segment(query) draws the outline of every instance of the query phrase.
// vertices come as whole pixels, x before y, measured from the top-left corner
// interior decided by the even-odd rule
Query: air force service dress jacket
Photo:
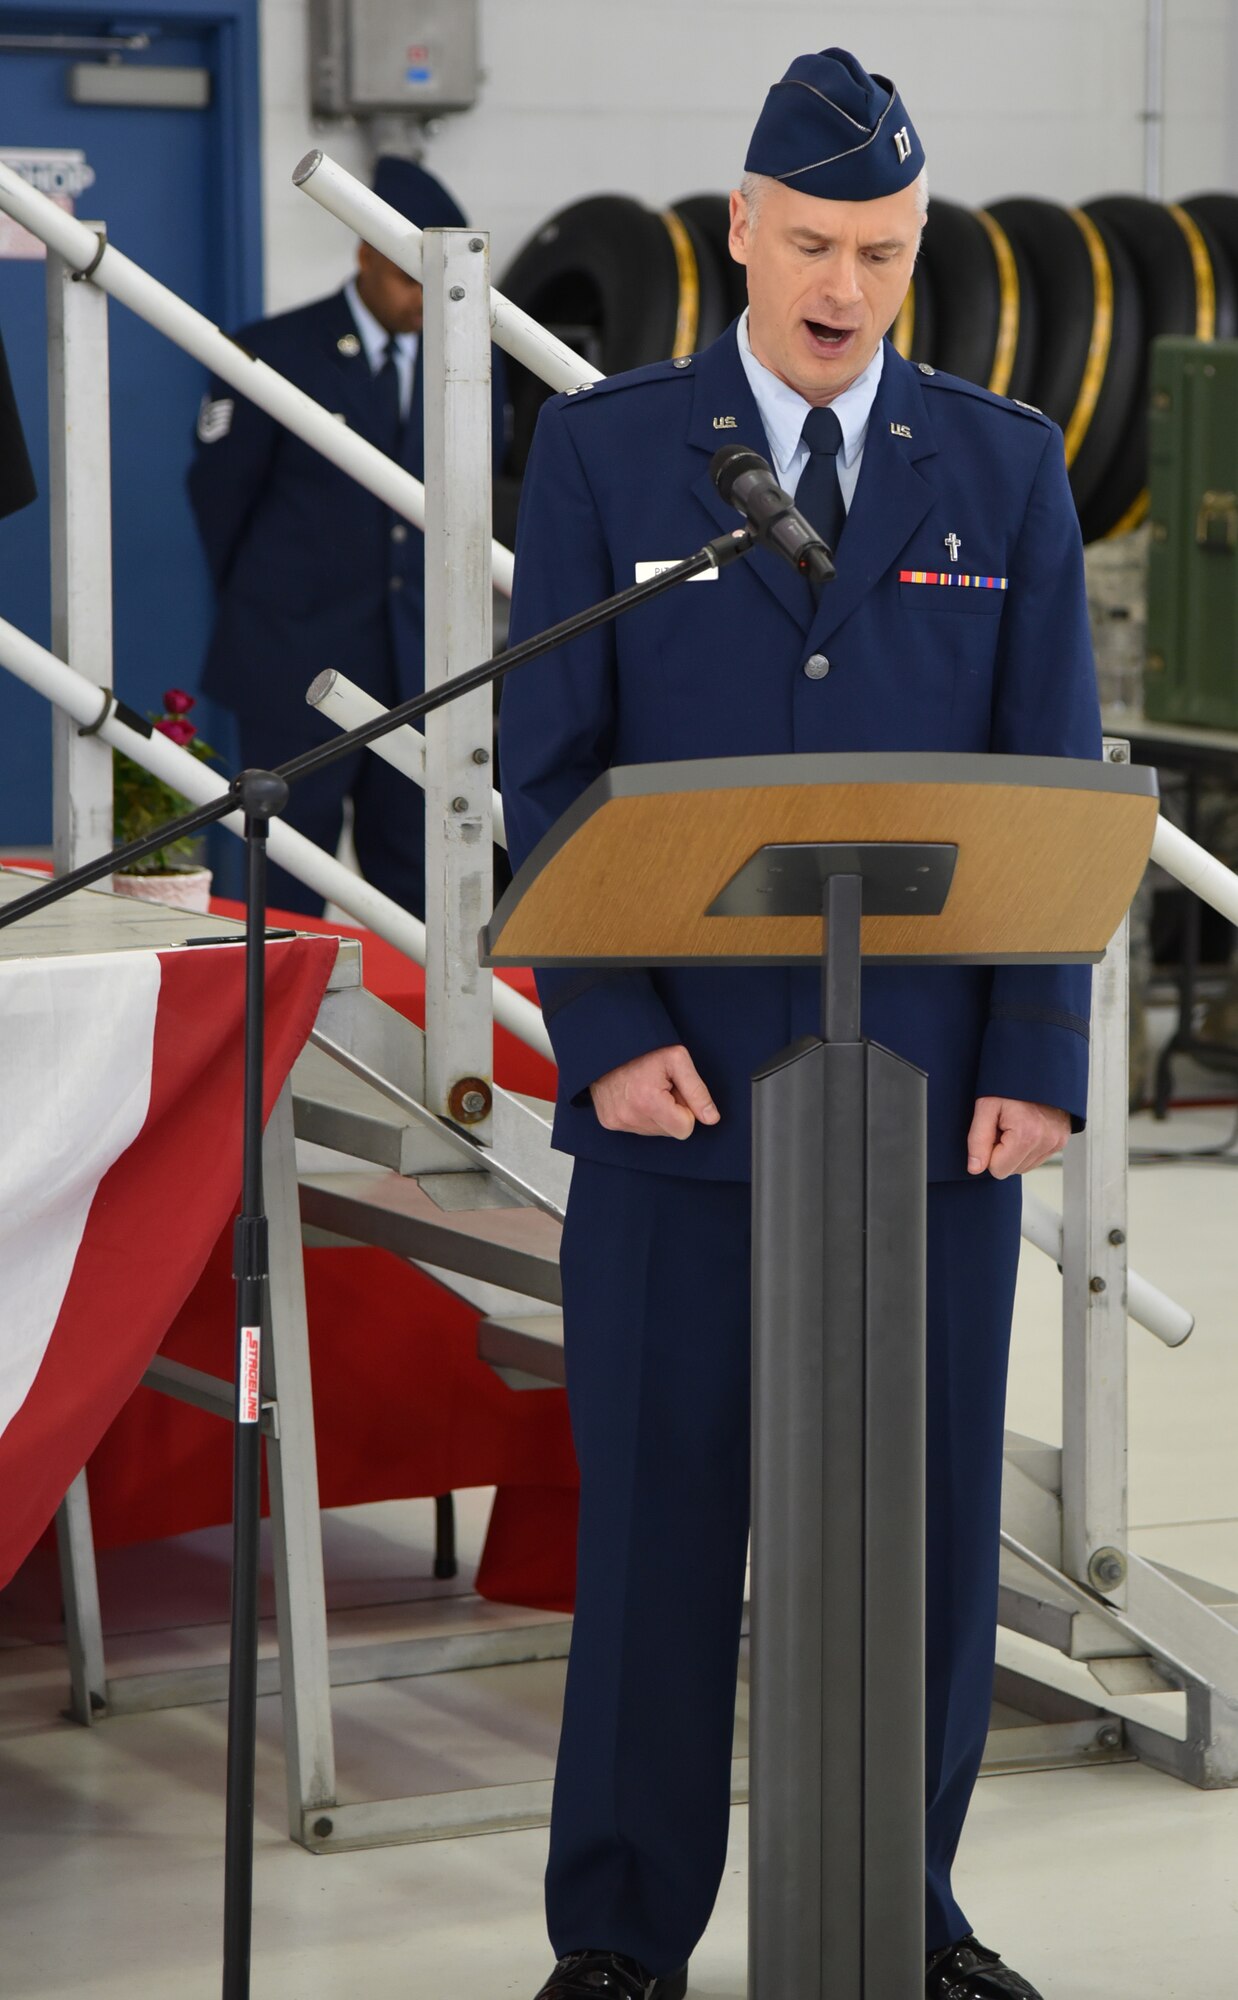
[[[1079,534],[1058,427],[1042,415],[955,378],[912,366],[887,345],[855,495],[837,553],[837,575],[814,604],[808,585],[775,556],[760,549],[709,580],[690,583],[510,676],[501,709],[503,793],[512,863],[518,865],[577,796],[609,765],[754,754],[869,751],[982,752],[1099,757],[1101,744]],[[709,1179],[744,1180],[750,1172],[750,1076],[794,1037],[818,1031],[820,978],[814,969],[676,968],[614,972],[541,971],[537,980],[560,1073],[555,1144],[594,1161]],[[707,467],[720,442],[747,443],[770,455],[732,329],[696,358],[654,365],[554,399],[543,407],[522,493],[512,624],[514,642],[631,583],[638,563],[681,558],[739,519],[715,492]],[[864,973],[863,1032],[928,1072],[930,1178],[966,1176],[966,1137],[976,1095],[1004,1096],[1062,1107],[1078,1127],[1085,1116],[1090,975],[1086,968],[872,967]],[[722,1116],[684,1142],[609,1132],[595,1118],[588,1085],[627,1060],[676,1042],[686,1045]],[[916,577],[946,571],[991,579],[991,587],[944,587]]]
[[[406,699],[424,686],[424,538],[421,532],[249,400],[215,377],[199,414],[197,454],[187,484],[217,593],[218,611],[203,676],[203,691],[233,710],[300,718],[308,683],[324,668],[335,668],[381,700]],[[344,292],[246,327],[236,337],[240,346],[267,363],[419,479],[424,477],[423,343],[419,341],[408,419],[389,436],[383,432],[383,406]],[[492,433],[496,470],[504,450],[504,380],[501,357],[493,353]]]

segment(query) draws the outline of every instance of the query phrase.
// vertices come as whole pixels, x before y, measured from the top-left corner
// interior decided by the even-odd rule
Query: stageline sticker
[[[239,1421],[244,1424],[258,1423],[260,1416],[260,1375],[261,1329],[255,1325],[241,1328],[241,1345],[239,1399]]]

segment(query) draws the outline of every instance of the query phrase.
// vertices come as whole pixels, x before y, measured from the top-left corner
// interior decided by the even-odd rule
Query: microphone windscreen
[[[766,461],[751,448],[738,444],[730,444],[720,448],[712,457],[709,469],[711,478],[722,499],[729,504],[735,481],[745,473],[756,471],[764,472],[773,477],[772,470]]]

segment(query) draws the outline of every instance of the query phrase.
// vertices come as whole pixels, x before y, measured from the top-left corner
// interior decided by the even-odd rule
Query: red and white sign
[[[0,161],[63,209],[72,215],[76,198],[94,184],[96,176],[81,150],[29,149],[0,149]],[[0,260],[46,260],[45,244],[4,212],[0,212]]]
[[[0,1315],[0,1586],[6,1583],[47,1524],[66,1489],[142,1376],[233,1211],[240,1185],[245,952],[228,946],[159,952],[131,952],[0,962]],[[265,1099],[268,1112],[310,1030],[336,954],[336,942],[324,936],[267,945]],[[259,1341],[242,1385],[259,1417]],[[222,1330],[221,1351],[232,1353],[232,1333]]]

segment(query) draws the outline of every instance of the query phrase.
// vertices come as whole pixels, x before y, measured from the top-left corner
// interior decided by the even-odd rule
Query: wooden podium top
[[[772,843],[952,843],[958,851],[951,888],[939,915],[865,916],[862,927],[863,954],[899,962],[974,963],[1097,962],[1129,906],[1148,860],[1158,810],[1155,772],[1144,767],[1079,760],[954,754],[860,753],[747,757],[616,767],[604,773],[546,835],[508,888],[481,939],[483,964],[626,967],[706,963],[791,964],[821,960],[824,927],[821,916],[710,916],[709,907],[756,852]]]

